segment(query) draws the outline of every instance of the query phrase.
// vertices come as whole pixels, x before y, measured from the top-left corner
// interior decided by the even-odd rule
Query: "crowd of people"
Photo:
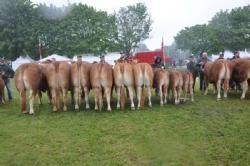
[[[204,67],[206,63],[210,61],[208,57],[208,55],[206,51],[202,51],[199,57],[196,62],[196,60],[195,58],[192,54],[189,58],[189,62],[187,64],[187,69],[193,74],[194,82],[194,87],[195,85],[195,81],[198,76],[199,78],[200,83],[199,87],[200,91],[203,91],[204,89],[204,76],[203,71],[204,73]],[[231,60],[235,59],[240,58],[240,54],[239,51],[234,51],[233,55],[234,54],[232,58],[231,58],[227,60]],[[220,51],[218,59],[224,59],[224,53]]]

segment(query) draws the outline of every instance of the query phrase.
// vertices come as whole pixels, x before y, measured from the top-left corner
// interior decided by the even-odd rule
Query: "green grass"
[[[38,106],[36,99],[35,108],[35,115],[31,116],[21,114],[19,110],[19,98],[15,90],[13,102],[8,102],[4,105],[0,105],[0,165],[109,165],[250,165],[250,103],[249,98],[243,101],[239,100],[240,94],[231,93],[228,100],[216,101],[216,97],[210,93],[208,96],[202,96],[200,92],[196,91],[195,96],[195,102],[182,104],[177,106],[170,104],[163,107],[159,107],[159,99],[153,96],[153,108],[151,109],[146,106],[144,110],[138,111],[132,111],[128,109],[124,111],[118,111],[114,109],[115,99],[112,100],[113,112],[109,113],[105,111],[101,112],[89,111],[83,111],[83,104],[80,112],[73,112],[73,111],[53,113],[45,98],[42,106]],[[91,108],[93,108],[93,98],[91,98]]]

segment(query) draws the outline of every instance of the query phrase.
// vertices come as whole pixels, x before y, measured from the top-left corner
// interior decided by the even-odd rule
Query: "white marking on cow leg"
[[[79,104],[78,106],[79,102],[79,97],[78,99],[79,95],[79,87],[75,87],[74,90],[74,98],[75,106],[75,110],[79,110]]]
[[[140,109],[141,103],[141,98],[142,88],[139,86],[137,86],[137,97],[138,103],[137,108]]]
[[[89,109],[90,108],[89,103],[89,92],[87,87],[84,87],[84,91],[85,95],[84,98],[85,96],[86,109]]]
[[[53,111],[56,112],[57,110],[56,104],[58,103],[56,103],[57,99],[57,96],[55,90],[56,89],[52,89],[51,91],[52,99],[52,103]]]
[[[94,89],[95,93],[95,108],[93,109],[98,110],[98,104],[99,100],[98,102],[99,98],[99,88],[96,88]]]
[[[158,91],[160,98],[160,104],[162,107],[164,103],[163,102],[163,97],[162,86],[160,86],[158,87]]]
[[[147,89],[148,99],[148,103],[149,107],[152,107],[151,96],[151,89],[150,85],[147,85]]]
[[[192,103],[194,101],[194,97],[193,92],[194,94],[193,89],[193,84],[189,84],[190,96]]]
[[[120,109],[121,95],[121,87],[118,86],[117,89],[117,109]]]
[[[111,111],[111,107],[110,103],[111,99],[111,88],[106,87],[105,89],[107,104],[107,109],[110,113]]]
[[[34,91],[30,90],[29,98],[30,108],[29,114],[34,114],[33,104],[34,100],[33,92]]]
[[[247,81],[248,80],[244,81],[241,83],[242,89],[242,94],[240,99],[242,100],[245,99],[246,92],[248,91],[248,85]]]
[[[174,103],[177,104],[178,104],[177,96],[177,92],[176,88],[173,88],[172,92],[173,90],[174,99]]]
[[[221,98],[221,93],[220,95],[221,91],[220,93],[221,89],[221,81],[220,78],[217,82],[217,100],[220,100]]]
[[[131,86],[128,87],[130,102],[132,111],[133,109],[134,111],[135,107],[133,97],[133,87]]]
[[[182,91],[182,87],[177,87],[177,104],[180,104],[180,98]]]
[[[168,92],[168,88],[164,86],[164,104],[167,104]]]

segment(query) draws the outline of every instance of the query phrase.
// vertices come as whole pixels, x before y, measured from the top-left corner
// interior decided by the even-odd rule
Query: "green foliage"
[[[0,11],[0,38],[2,39],[0,42],[0,52],[4,54],[3,56],[13,59],[24,54],[28,54],[35,59],[39,59],[38,47],[39,47],[38,43],[39,39],[41,40],[42,50],[42,54],[45,55],[56,53],[64,55],[72,56],[76,54],[89,53],[93,53],[97,55],[105,53],[105,52],[117,50],[117,45],[115,42],[115,36],[117,36],[117,32],[115,22],[115,16],[103,11],[98,11],[92,7],[81,4],[69,4],[68,6],[61,8],[57,8],[53,5],[47,6],[43,4],[34,6],[29,0],[5,0],[1,2]]]
[[[35,52],[35,44],[37,40],[37,30],[35,25],[37,21],[37,15],[34,9],[33,3],[29,0],[2,0],[0,7],[0,39],[1,37],[0,46],[0,52],[6,56],[12,59],[20,55],[31,53],[31,54]]]
[[[195,54],[200,53],[203,49],[211,53],[217,53],[224,50],[244,50],[245,48],[250,49],[250,5],[247,6],[236,8],[229,11],[221,11],[216,14],[209,23],[208,25],[196,25],[191,27],[187,27],[179,32],[175,38],[175,42],[177,43],[178,48],[185,50],[189,50]]]
[[[122,7],[116,15],[116,22],[118,29],[118,34],[117,38],[121,48],[125,53],[127,55],[131,55],[133,49],[134,49],[138,46],[140,42],[148,38],[151,30],[152,21],[150,16],[147,11],[147,7],[142,3],[138,3],[135,5],[124,7]]]
[[[222,11],[216,14],[212,19],[209,24],[212,29],[216,35],[217,41],[219,41],[218,44],[222,46],[226,49],[233,50],[243,50],[246,48],[250,48],[250,5],[248,5],[248,6],[236,8],[229,12],[230,11]]]

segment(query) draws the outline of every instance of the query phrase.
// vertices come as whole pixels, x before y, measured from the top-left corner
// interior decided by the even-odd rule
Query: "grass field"
[[[240,94],[229,94],[229,100],[216,101],[216,97],[210,93],[208,96],[202,96],[200,92],[196,91],[195,96],[195,102],[182,104],[177,106],[170,104],[163,107],[159,107],[159,101],[157,97],[153,96],[153,108],[147,107],[143,110],[132,111],[128,109],[124,111],[118,111],[113,108],[113,113],[105,112],[85,111],[75,112],[71,111],[65,112],[52,113],[50,107],[44,99],[43,105],[39,107],[36,101],[35,108],[35,115],[31,116],[21,114],[19,110],[19,98],[15,90],[13,102],[8,102],[4,105],[0,105],[0,165],[113,165],[225,165],[250,165],[250,98],[243,101],[239,100]],[[91,98],[91,106],[93,109],[93,98]],[[113,107],[116,100],[113,99]]]

